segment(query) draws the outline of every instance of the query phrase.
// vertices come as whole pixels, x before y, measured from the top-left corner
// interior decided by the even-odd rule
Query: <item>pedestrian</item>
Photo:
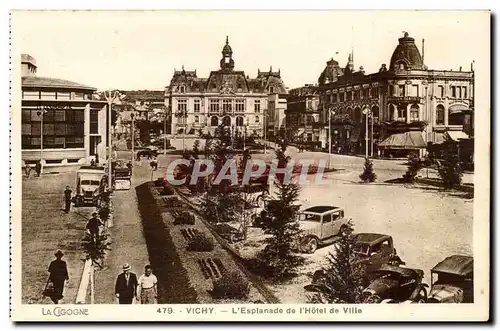
[[[90,163],[91,167],[95,167],[96,165],[95,159],[91,159]]]
[[[137,295],[140,299],[141,304],[157,304],[157,277],[152,273],[152,269],[150,265],[145,265],[145,273],[139,277],[138,282],[138,295]]]
[[[69,280],[69,277],[66,262],[62,260],[63,253],[59,250],[55,253],[56,259],[51,262],[48,269],[49,275],[49,280],[47,280],[53,284],[53,291],[50,296],[52,301],[56,304],[63,298],[64,283]]]
[[[141,157],[140,152],[141,151],[137,152],[136,161],[141,161]]]
[[[138,284],[136,275],[130,271],[131,267],[127,262],[123,266],[123,273],[119,274],[116,280],[115,287],[115,295],[119,302],[119,304],[132,304],[133,299],[136,295],[137,289]]]
[[[65,212],[68,213],[69,213],[71,207],[72,191],[69,186],[66,186],[66,188],[64,192],[65,206]]]
[[[30,177],[31,167],[29,163],[27,162],[25,162],[25,174],[28,179]]]
[[[41,161],[36,161],[35,170],[38,178],[39,177],[40,177],[42,165],[41,167]]]
[[[156,156],[150,163],[150,165],[153,171],[156,171],[157,170],[158,164],[156,158]]]
[[[99,234],[99,228],[102,224],[103,225],[101,221],[98,217],[98,216],[97,212],[93,212],[91,219],[87,222],[86,229],[87,233],[88,233],[94,238],[96,238]]]

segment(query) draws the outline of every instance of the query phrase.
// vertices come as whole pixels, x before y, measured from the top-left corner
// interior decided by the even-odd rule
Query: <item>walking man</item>
[[[145,265],[145,273],[139,277],[138,282],[138,297],[140,298],[141,304],[157,304],[157,277],[152,273],[152,269],[150,265]]]
[[[54,292],[51,296],[52,301],[56,304],[63,298],[63,293],[64,285],[65,281],[69,280],[69,277],[66,262],[62,260],[63,253],[59,250],[55,253],[56,259],[50,263],[48,271],[50,275],[49,276],[49,282],[52,282],[54,288]]]
[[[94,238],[96,238],[99,234],[99,228],[102,224],[103,225],[101,221],[98,217],[97,211],[92,214],[92,218],[90,219],[89,220],[86,226],[86,231]]]
[[[66,186],[66,188],[64,192],[65,206],[65,212],[68,213],[69,213],[71,206],[72,191],[69,186]]]
[[[38,178],[39,177],[40,177],[42,165],[41,167],[41,161],[37,161],[35,166],[35,170]]]
[[[30,177],[31,167],[29,163],[25,162],[25,174],[28,179]]]
[[[116,280],[115,289],[115,295],[119,302],[119,304],[132,304],[133,299],[136,295],[138,282],[135,274],[130,272],[131,267],[127,262],[123,266],[123,273],[119,274]]]

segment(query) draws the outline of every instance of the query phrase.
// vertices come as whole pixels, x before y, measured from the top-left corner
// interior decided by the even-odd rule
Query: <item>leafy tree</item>
[[[196,139],[193,144],[193,149],[192,153],[194,158],[197,159],[199,158],[200,148],[200,141],[197,139]]]
[[[334,252],[329,254],[327,258],[327,265],[321,270],[316,273],[312,283],[320,285],[322,290],[320,295],[316,294],[309,298],[309,303],[337,303],[348,304],[361,303],[362,299],[361,295],[364,287],[364,269],[362,264],[354,250],[356,243],[356,238],[353,232],[352,222],[348,222],[349,229],[334,245]]]
[[[416,155],[413,153],[409,155],[408,162],[408,168],[407,172],[403,175],[403,180],[408,183],[412,183],[415,181],[416,177],[421,169],[423,168],[424,164],[422,160]]]
[[[276,183],[277,193],[273,200],[268,203],[263,214],[264,217],[260,220],[264,233],[271,235],[265,239],[266,246],[258,255],[257,259],[265,270],[267,275],[277,279],[281,279],[296,272],[297,268],[303,264],[304,258],[294,252],[294,248],[298,240],[301,233],[298,218],[300,206],[297,203],[301,187],[293,183],[284,185],[278,181]]]
[[[442,160],[438,164],[438,173],[441,178],[443,182],[444,187],[448,189],[457,187],[461,185],[462,181],[463,171],[461,162],[458,155],[456,146],[454,142],[443,142],[444,147],[442,151]]]
[[[367,158],[365,158],[364,169],[363,173],[359,176],[361,180],[362,180],[366,183],[369,182],[373,182],[375,181],[377,177],[373,169],[373,165],[372,161]]]

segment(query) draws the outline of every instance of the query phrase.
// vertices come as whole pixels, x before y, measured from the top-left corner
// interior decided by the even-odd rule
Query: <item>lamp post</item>
[[[164,115],[163,113],[164,119],[164,137],[163,135],[164,142],[163,147],[164,145],[164,155],[166,155],[167,143],[166,135],[167,127],[167,118],[170,107],[171,106],[165,106],[164,109]]]
[[[335,112],[330,109],[328,109],[328,120],[329,124],[328,131],[328,135],[329,141],[328,139],[329,150],[328,169],[330,169],[331,165],[332,144],[332,137],[331,132],[332,128],[331,123],[331,119],[332,115],[335,115]]]
[[[362,113],[366,115],[365,128],[365,157],[368,158],[368,145],[369,135],[368,129],[369,131],[368,122],[369,117],[371,117],[371,110],[370,110],[367,108],[365,108]]]
[[[373,114],[372,112],[370,117],[371,119],[371,144],[370,155],[373,159],[374,141],[374,132],[373,128],[374,124],[374,119]]]
[[[135,148],[135,123],[134,119],[135,115],[133,111],[132,110],[131,117],[131,149],[132,153],[131,158],[132,158],[132,162],[134,162]]]
[[[44,108],[46,107],[42,105],[37,112],[37,115],[40,116],[41,121],[40,134],[40,174],[44,173],[43,172],[43,122],[44,114],[48,111]]]
[[[108,149],[109,153],[108,160],[108,186],[109,190],[112,190],[112,164],[111,160],[112,150],[112,138],[111,134],[112,120],[112,105],[115,100],[118,96],[118,95],[117,91],[105,91],[104,95],[105,95],[106,100],[108,103],[108,125],[107,129],[108,141]]]

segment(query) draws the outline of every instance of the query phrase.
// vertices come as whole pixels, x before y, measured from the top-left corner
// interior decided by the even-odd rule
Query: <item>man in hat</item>
[[[66,188],[64,192],[65,206],[65,212],[68,213],[69,213],[71,206],[72,191],[69,186],[66,186]]]
[[[132,304],[133,299],[136,295],[137,290],[138,282],[136,275],[130,271],[130,266],[127,262],[123,266],[123,273],[119,274],[116,280],[115,287],[115,295],[118,299],[120,304]]]
[[[56,305],[63,296],[64,282],[70,279],[69,278],[66,262],[61,259],[64,254],[59,250],[55,253],[56,259],[50,263],[48,271],[50,275],[49,276],[49,281],[53,283],[54,289],[54,293],[51,299]]]
[[[99,228],[102,224],[101,220],[98,217],[98,216],[97,212],[93,212],[92,217],[87,223],[86,228],[86,232],[87,230],[89,234],[95,238],[96,237],[99,235]]]
[[[157,280],[156,276],[152,273],[152,269],[150,265],[145,265],[145,273],[139,277],[138,284],[138,295],[140,298],[141,304],[157,304]]]

